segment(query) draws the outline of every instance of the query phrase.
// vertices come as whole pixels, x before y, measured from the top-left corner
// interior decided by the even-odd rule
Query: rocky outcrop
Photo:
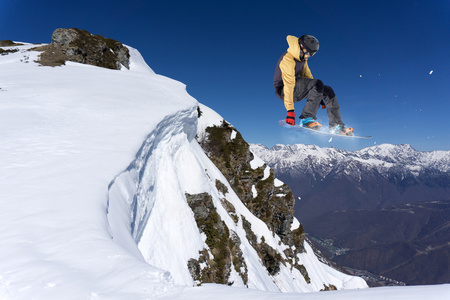
[[[264,221],[273,234],[279,236],[281,240],[287,247],[283,255],[265,243],[264,237],[259,241],[253,232],[250,224],[243,216],[235,216],[236,220],[241,217],[247,240],[256,251],[266,269],[270,275],[275,276],[280,270],[281,264],[299,270],[308,283],[309,277],[306,268],[298,262],[298,253],[304,252],[304,233],[302,225],[295,229],[291,230],[294,218],[294,208],[295,200],[291,189],[285,184],[275,184],[275,177],[273,171],[268,169],[266,165],[256,168],[252,168],[251,163],[255,158],[249,148],[249,144],[245,141],[237,130],[224,121],[222,126],[215,126],[206,128],[206,133],[204,137],[198,140],[203,150],[226,178],[234,191],[246,206],[255,216]],[[222,205],[233,218],[234,208],[224,199]],[[223,184],[216,182],[216,188],[224,194],[227,192]],[[204,210],[192,209],[196,215]]]
[[[292,192],[288,185],[274,186],[275,177],[272,170],[267,178],[263,177],[265,168],[259,168],[253,169],[250,163],[254,158],[248,143],[244,140],[238,131],[224,122],[223,126],[208,127],[206,130],[207,135],[200,143],[205,152],[208,156],[225,176],[231,185],[233,189],[242,201],[253,214],[265,222],[270,229],[281,238],[282,242],[289,246],[303,247],[302,230],[302,226],[295,232],[291,231],[291,226],[294,216],[294,208],[295,200]],[[237,135],[232,138],[233,130]],[[256,197],[253,189],[256,189]]]
[[[22,43],[18,43],[14,42],[11,40],[0,40],[0,47],[4,47],[17,46],[23,45]]]
[[[10,40],[0,40],[0,47],[6,47],[19,46],[24,44],[18,43],[16,43]],[[14,53],[18,51],[19,50],[14,48],[10,49],[4,49],[0,48],[0,55],[7,55],[10,53]]]
[[[39,63],[45,66],[57,66],[65,64],[65,61],[70,61],[107,68],[120,70],[123,66],[129,69],[129,60],[130,56],[128,48],[118,41],[109,38],[105,38],[99,35],[92,35],[87,31],[74,28],[68,29],[57,29],[53,32],[51,44],[33,49],[43,51],[40,56]]]
[[[197,284],[206,283],[233,284],[230,280],[231,267],[233,267],[242,279],[244,284],[247,284],[248,279],[247,272],[247,268],[240,246],[241,242],[237,234],[230,230],[222,220],[217,212],[210,195],[206,193],[191,195],[186,193],[187,202],[194,214],[194,217],[200,232],[206,235],[206,243],[210,249],[201,251],[198,259],[190,259],[188,262],[188,268],[192,277]]]

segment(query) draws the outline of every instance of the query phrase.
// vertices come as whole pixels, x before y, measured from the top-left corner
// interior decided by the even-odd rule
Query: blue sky
[[[35,43],[50,43],[53,29],[75,27],[118,40],[139,50],[150,67],[157,73],[181,81],[187,85],[187,91],[200,102],[214,109],[237,128],[248,142],[267,145],[303,143],[352,150],[383,143],[410,144],[418,150],[450,150],[450,26],[450,0],[331,1],[282,1],[212,1],[150,1],[138,0],[120,1],[0,0],[0,38]],[[274,69],[278,58],[287,50],[286,35],[312,34],[320,40],[320,50],[309,63],[313,76],[334,88],[340,104],[343,121],[360,135],[373,135],[371,140],[345,140],[309,134],[281,128],[276,122],[286,116],[284,105],[274,94],[272,83]],[[319,110],[318,119],[324,126],[328,122],[325,110]],[[295,107],[298,116],[305,103],[300,101]]]

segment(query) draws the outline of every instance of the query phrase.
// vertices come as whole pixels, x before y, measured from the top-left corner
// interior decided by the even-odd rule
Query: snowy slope
[[[197,133],[197,101],[188,95],[183,84],[156,74],[147,66],[138,52],[131,48],[130,70],[115,71],[67,62],[64,67],[40,67],[34,61],[39,53],[27,51],[32,45],[16,47],[18,52],[0,56],[0,206],[0,299],[148,299],[158,297],[170,299],[208,299],[219,294],[224,299],[240,297],[266,299],[295,297],[272,292],[279,291],[313,291],[323,287],[323,283],[332,283],[341,288],[363,287],[360,280],[339,273],[318,262],[309,248],[301,259],[311,274],[312,284],[306,285],[298,275],[284,269],[274,281],[266,274],[252,248],[242,239],[249,270],[249,287],[269,291],[273,293],[213,285],[197,288],[185,287],[193,283],[185,267],[187,259],[195,257],[205,244],[185,200],[185,193],[210,192],[221,216],[228,226],[241,235],[245,235],[240,225],[233,222],[218,201],[219,193],[214,186],[215,179],[226,181],[205,155],[194,138]],[[252,229],[274,247],[282,247],[263,223],[249,213],[231,191],[226,198],[252,223]],[[449,286],[440,286],[432,291],[428,288],[411,290],[411,294],[430,293],[440,298],[450,292]],[[386,299],[384,290],[373,296],[366,288],[363,297]],[[320,297],[325,294],[307,294],[305,299]],[[206,114],[208,121],[216,118],[211,114]],[[397,294],[406,294],[406,290],[397,290]],[[285,281],[293,275],[297,280]],[[356,292],[349,296],[359,299]]]
[[[21,51],[0,57],[1,72],[0,83],[0,121],[1,135],[0,156],[0,232],[2,247],[0,255],[0,290],[13,298],[44,298],[67,299],[68,290],[74,299],[97,295],[117,295],[118,300],[128,293],[134,293],[144,287],[151,294],[165,293],[172,282],[168,273],[147,264],[137,251],[121,248],[111,237],[107,213],[108,187],[130,162],[146,137],[161,121],[182,111],[194,111],[197,102],[186,93],[184,85],[153,73],[144,63],[137,51],[133,51],[131,71],[115,71],[72,63],[57,68],[41,67],[34,63],[37,53],[25,51],[32,45],[19,47]]]

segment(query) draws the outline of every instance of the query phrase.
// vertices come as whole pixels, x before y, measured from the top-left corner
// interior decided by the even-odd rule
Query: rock
[[[57,29],[53,32],[52,37],[52,44],[54,45],[58,45],[63,47],[67,46],[71,43],[73,42],[80,37],[77,29],[72,28],[70,29]]]
[[[10,40],[0,40],[0,47],[19,46],[24,44],[21,43],[16,43]]]
[[[305,252],[304,244],[305,236],[302,225],[292,231],[294,212],[295,199],[291,190],[287,185],[275,185],[275,176],[272,170],[267,175],[266,165],[253,169],[250,163],[254,158],[249,146],[238,131],[224,121],[222,126],[209,127],[205,129],[206,134],[204,138],[198,140],[205,153],[225,176],[234,191],[253,214],[264,222],[273,233],[279,236],[282,242],[288,247],[284,253],[285,259],[278,251],[267,244],[263,236],[259,242],[249,223],[241,214],[243,228],[246,233],[246,237],[250,244],[256,251],[269,274],[275,276],[280,270],[282,265],[290,264],[291,268],[296,268],[304,277],[306,282],[311,282],[305,267],[301,265],[297,254]],[[223,198],[222,204],[231,217],[235,216],[235,208]],[[226,194],[223,183],[216,182],[216,188],[222,194]],[[194,212],[201,212],[196,206],[192,206]],[[190,206],[193,201],[188,198]],[[255,188],[257,196],[252,192]],[[231,137],[235,130],[234,138]],[[234,244],[239,245],[239,240]]]
[[[294,211],[295,199],[291,190],[287,185],[276,187],[274,184],[275,175],[271,169],[269,178],[264,178],[265,165],[256,169],[251,168],[250,163],[254,157],[248,144],[237,130],[224,122],[224,125],[220,127],[216,126],[206,128],[207,137],[199,142],[205,152],[208,156],[225,176],[238,196],[252,213],[265,222],[270,229],[281,238],[284,243],[289,246],[296,246],[299,252],[303,252],[302,238],[298,236],[304,236],[304,232],[297,232],[296,243],[291,228],[294,216]],[[253,196],[252,187],[255,187],[257,191],[257,196]],[[231,137],[233,131],[236,131],[236,136],[233,140]]]
[[[209,251],[205,249],[199,253],[199,260],[191,259],[188,262],[188,268],[190,273],[196,284],[208,283],[233,284],[229,281],[232,266],[240,276],[245,284],[248,280],[247,267],[240,248],[241,242],[237,234],[229,229],[218,214],[211,197],[209,193],[191,194],[185,193],[186,199],[189,206],[193,211],[195,220],[200,231],[206,235],[206,239],[205,243],[208,245]]]
[[[119,70],[123,66],[129,69],[129,60],[130,56],[128,48],[118,41],[97,35],[92,35],[87,31],[74,28],[64,29],[60,28],[55,30],[52,35],[52,41],[50,45],[37,48],[34,50],[43,51],[38,62],[45,66],[55,66],[65,64],[65,61],[70,61],[102,67],[106,68]]]

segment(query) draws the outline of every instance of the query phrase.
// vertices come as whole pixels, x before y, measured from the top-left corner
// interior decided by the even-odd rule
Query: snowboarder
[[[300,118],[300,125],[311,129],[320,130],[322,125],[317,121],[316,116],[319,106],[326,108],[329,119],[329,128],[331,133],[346,135],[353,135],[354,130],[351,128],[346,128],[341,118],[339,105],[335,94],[332,88],[323,84],[322,80],[314,79],[308,65],[308,58],[312,57],[319,49],[319,42],[314,36],[308,35],[304,35],[299,38],[289,35],[287,41],[289,46],[287,50],[279,59],[275,70],[273,83],[275,90],[275,94],[284,102],[287,112],[286,124],[295,125],[295,114],[294,103],[298,102],[305,98],[307,99]]]

